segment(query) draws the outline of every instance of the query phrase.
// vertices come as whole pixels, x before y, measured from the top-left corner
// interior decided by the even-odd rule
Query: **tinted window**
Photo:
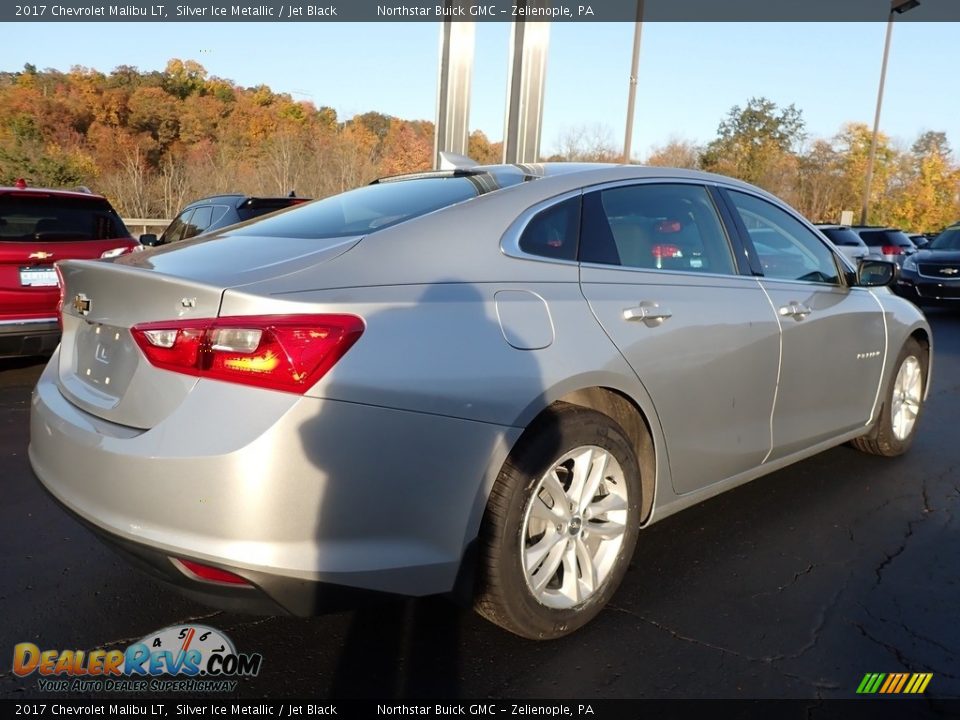
[[[469,176],[444,176],[385,182],[363,187],[321,200],[301,205],[274,216],[268,217],[237,230],[234,234],[286,237],[321,238],[367,234],[460,202],[473,198],[486,191],[482,183]],[[524,179],[519,175],[510,184]],[[499,186],[490,186],[491,191]]]
[[[252,198],[243,203],[237,210],[237,214],[240,220],[244,221],[265,215],[285,208],[304,203],[306,201],[301,198],[280,199],[272,198]]]
[[[945,230],[929,245],[929,249],[936,250],[960,250],[960,227],[953,227]]]
[[[572,260],[576,259],[580,220],[580,197],[578,196],[557,204],[540,212],[528,223],[519,240],[519,249],[531,254],[545,257]]]
[[[160,243],[171,243],[179,241],[184,238],[185,234],[188,229],[188,221],[194,211],[192,208],[184,211],[171,222],[160,238]]]
[[[734,191],[728,191],[736,209],[741,217],[759,257],[765,277],[838,284],[839,276],[833,252],[806,226],[787,212],[757,197]]]
[[[863,230],[859,232],[861,237],[867,245],[872,246],[895,245],[900,247],[913,248],[914,246],[906,234],[900,231],[892,230]]]
[[[584,215],[580,257],[582,261],[637,268],[734,274],[736,270],[728,241],[709,195],[703,186],[679,184],[642,184],[620,187],[589,193],[584,197],[583,210]]]
[[[184,239],[189,238],[204,232],[210,226],[213,210],[213,206],[204,206],[196,208],[190,219],[190,222],[183,236]]]
[[[129,233],[119,217],[106,200],[95,198],[91,199],[11,193],[0,195],[0,241],[45,242],[107,239],[129,237]]]
[[[821,229],[821,232],[829,238],[836,246],[861,247],[864,243],[857,234],[848,228],[832,228],[828,229]]]

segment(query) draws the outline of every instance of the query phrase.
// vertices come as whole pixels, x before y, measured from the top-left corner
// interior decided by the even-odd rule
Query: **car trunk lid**
[[[261,248],[223,244],[215,261],[202,250],[208,243],[176,247],[166,252],[147,251],[112,262],[67,261],[58,265],[63,280],[63,330],[59,364],[59,387],[66,398],[84,410],[110,422],[141,429],[152,428],[183,402],[198,381],[195,377],[154,367],[143,355],[129,329],[143,323],[176,320],[192,320],[218,317],[224,289],[305,269],[336,257],[357,242],[357,237],[346,242],[341,239],[312,243],[311,250],[298,252],[275,241],[271,252],[262,252]]]

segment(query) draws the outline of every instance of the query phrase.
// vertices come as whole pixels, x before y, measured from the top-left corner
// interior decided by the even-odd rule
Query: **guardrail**
[[[134,237],[139,237],[139,235],[149,233],[161,234],[166,227],[170,224],[171,220],[167,219],[124,218],[123,221],[126,226]]]

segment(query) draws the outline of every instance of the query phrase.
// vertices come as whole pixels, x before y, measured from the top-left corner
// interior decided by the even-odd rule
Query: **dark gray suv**
[[[152,247],[177,242],[214,230],[232,225],[299,204],[306,202],[310,199],[293,196],[283,197],[254,197],[238,194],[226,194],[207,197],[196,201],[186,206],[159,237],[154,234],[142,234],[139,239],[141,244]]]

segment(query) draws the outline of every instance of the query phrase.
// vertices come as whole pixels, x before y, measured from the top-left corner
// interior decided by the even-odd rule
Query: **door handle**
[[[779,315],[782,317],[792,317],[797,320],[802,320],[813,311],[811,308],[805,304],[794,301],[790,301],[788,304],[779,308]]]
[[[662,307],[657,303],[649,301],[645,301],[634,307],[623,310],[623,318],[628,321],[641,321],[651,327],[658,326],[673,316],[669,309]]]

